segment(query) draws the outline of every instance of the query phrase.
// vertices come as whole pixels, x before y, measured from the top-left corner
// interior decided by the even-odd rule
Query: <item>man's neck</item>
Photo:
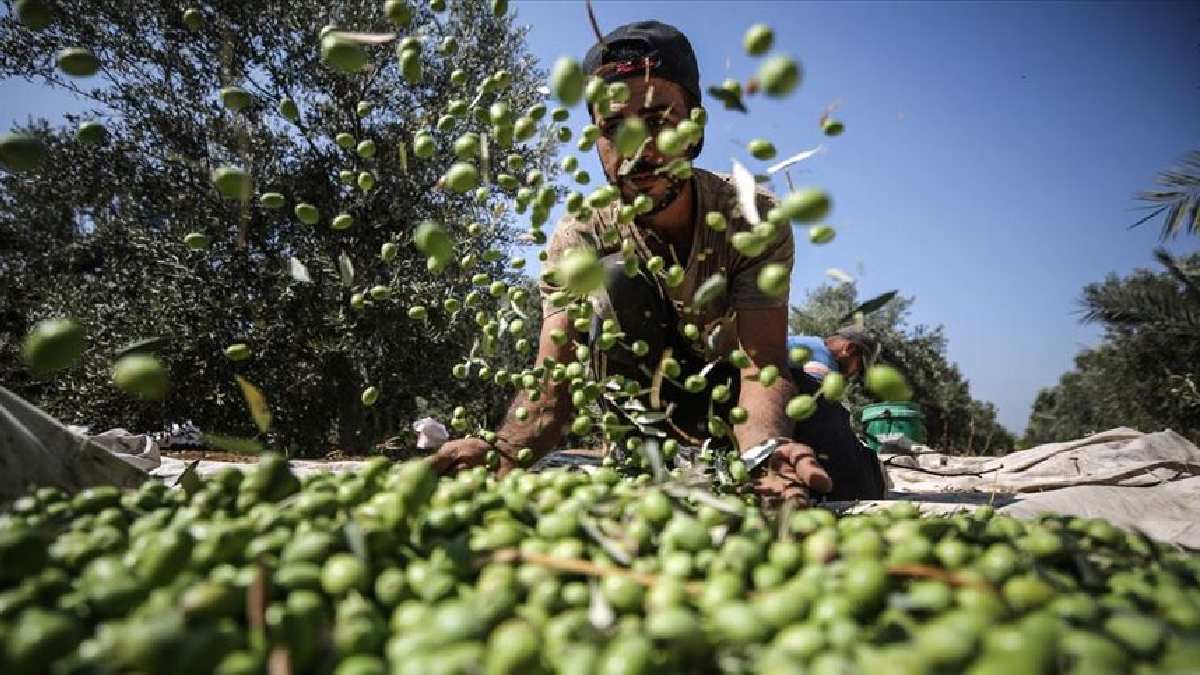
[[[695,194],[693,180],[689,179],[684,184],[677,199],[665,209],[648,217],[638,219],[638,224],[657,233],[664,240],[677,248],[681,246],[689,247],[693,236]]]

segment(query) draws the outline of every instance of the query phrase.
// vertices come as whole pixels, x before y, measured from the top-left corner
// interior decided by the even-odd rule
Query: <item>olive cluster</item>
[[[600,466],[593,471],[514,471],[499,480],[480,469],[439,480],[427,463],[370,461],[358,472],[295,477],[282,458],[268,455],[247,472],[231,468],[173,489],[154,481],[130,492],[102,486],[71,495],[43,487],[17,500],[0,519],[0,673],[260,673],[285,662],[293,673],[706,673],[1186,673],[1200,662],[1200,559],[1099,520],[1049,516],[1026,522],[984,509],[926,518],[909,502],[875,513],[839,517],[824,509],[772,512],[742,497],[717,496],[679,481],[657,483]]]

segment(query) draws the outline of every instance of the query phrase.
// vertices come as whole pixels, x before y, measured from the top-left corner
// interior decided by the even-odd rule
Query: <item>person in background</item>
[[[887,492],[883,471],[875,454],[860,441],[850,422],[850,410],[840,402],[818,397],[816,410],[811,416],[797,423],[793,436],[795,440],[815,449],[819,461],[832,481],[833,488],[826,498],[835,501],[883,498]],[[797,350],[807,350],[802,359],[792,359],[791,374],[799,394],[816,394],[826,376],[837,372],[849,381],[861,377],[879,353],[879,343],[864,327],[847,326],[824,338],[817,336],[788,336],[787,345],[793,356]]]

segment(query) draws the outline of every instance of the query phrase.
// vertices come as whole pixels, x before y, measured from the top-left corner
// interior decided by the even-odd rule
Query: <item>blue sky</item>
[[[805,79],[797,93],[782,101],[751,99],[751,116],[725,111],[713,101],[701,167],[728,172],[732,157],[760,170],[743,145],[757,135],[771,139],[783,156],[825,142],[829,149],[791,173],[797,185],[818,185],[830,191],[836,205],[828,221],[839,230],[834,243],[815,248],[799,237],[792,287],[793,300],[826,280],[825,269],[838,266],[857,277],[863,297],[894,288],[914,297],[913,321],[945,326],[950,355],[970,381],[974,396],[997,404],[1002,422],[1015,432],[1023,431],[1036,390],[1055,383],[1080,348],[1096,343],[1099,331],[1077,323],[1077,299],[1084,284],[1154,265],[1150,253],[1157,241],[1158,223],[1127,229],[1139,216],[1133,194],[1153,185],[1154,175],[1200,144],[1200,3],[989,3],[607,2],[594,3],[602,30],[650,17],[674,24],[689,36],[698,54],[703,86],[754,74],[756,61],[741,53],[741,35],[752,23],[765,22],[777,29],[776,48],[803,62]],[[512,5],[520,22],[533,25],[529,47],[547,65],[562,54],[581,56],[594,40],[581,2],[517,0]],[[56,121],[80,104],[24,82],[0,81],[0,128],[37,115]],[[833,101],[848,131],[837,139],[820,135],[818,116]],[[1195,251],[1200,239],[1178,239],[1168,247],[1176,253]],[[593,154],[579,156],[592,176],[602,176]]]

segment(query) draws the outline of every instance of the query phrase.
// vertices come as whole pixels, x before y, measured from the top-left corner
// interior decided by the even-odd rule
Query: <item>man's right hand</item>
[[[485,465],[487,453],[494,448],[489,443],[477,438],[463,438],[447,442],[441,446],[435,454],[431,456],[430,460],[435,469],[441,474],[448,474],[455,473],[461,470]],[[500,474],[506,472],[508,468],[506,458],[501,454]]]

